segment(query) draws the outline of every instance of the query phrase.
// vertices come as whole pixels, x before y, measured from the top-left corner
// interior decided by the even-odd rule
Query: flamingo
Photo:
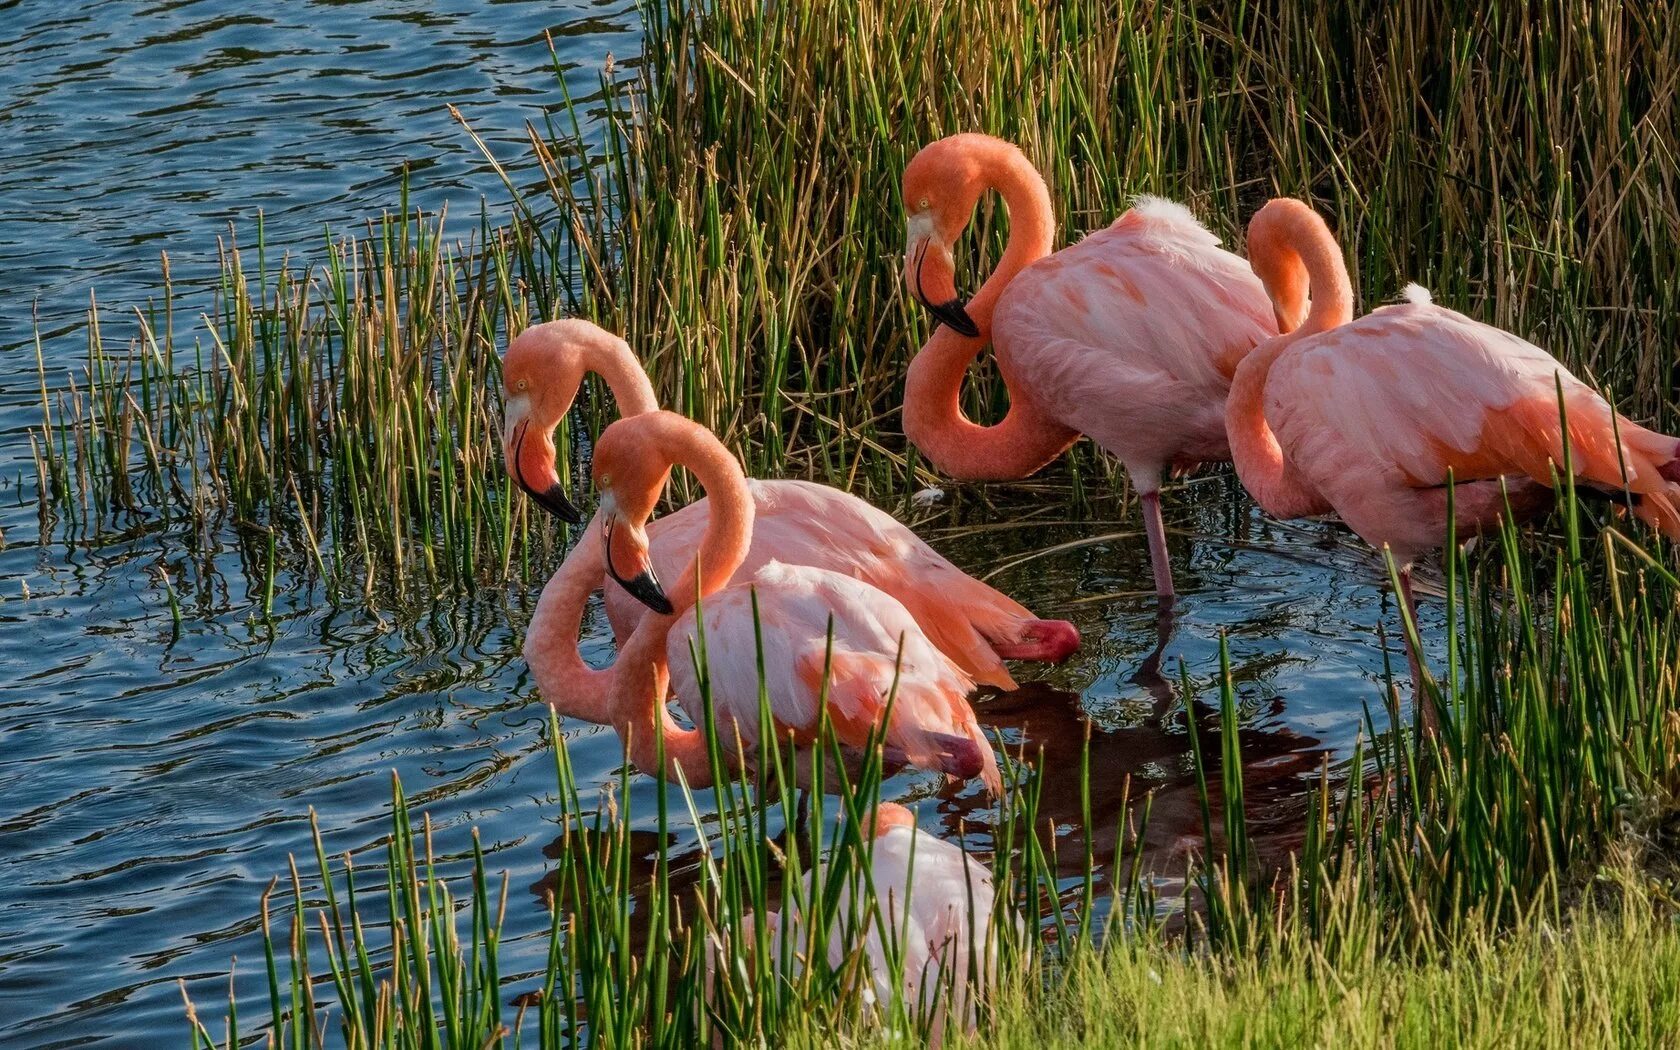
[[[633,763],[644,770],[704,787],[712,782],[705,731],[679,727],[665,703],[668,685],[695,726],[703,726],[702,681],[693,654],[702,653],[718,737],[730,759],[745,765],[761,744],[759,698],[762,680],[775,730],[801,746],[815,743],[824,710],[846,758],[857,762],[873,742],[883,746],[890,766],[909,764],[963,780],[979,776],[994,795],[1002,791],[996,760],[966,699],[974,680],[932,644],[902,602],[868,583],[829,569],[768,560],[755,570],[743,571],[756,532],[756,501],[737,461],[707,428],[670,412],[655,412],[623,418],[604,430],[596,449],[592,473],[601,498],[599,532],[607,575],[649,608],[621,650],[612,690],[611,717]],[[697,545],[680,554],[687,563],[670,598],[659,584],[645,526],[675,463],[688,467],[705,490],[713,508]]]
[[[1225,413],[1238,477],[1264,511],[1280,519],[1333,512],[1367,543],[1394,556],[1402,599],[1416,622],[1410,569],[1417,558],[1443,545],[1450,497],[1457,534],[1470,537],[1500,521],[1508,506],[1520,518],[1551,506],[1550,484],[1566,461],[1559,393],[1568,423],[1567,458],[1578,484],[1629,500],[1635,515],[1671,537],[1680,537],[1680,440],[1635,425],[1539,346],[1431,302],[1428,292],[1411,284],[1405,304],[1388,306],[1353,320],[1351,284],[1338,246],[1322,218],[1300,201],[1276,198],[1252,218],[1247,241],[1252,264],[1275,304],[1282,334],[1259,347],[1238,365]],[[1407,641],[1413,677],[1421,682],[1419,658]]]
[[[899,803],[883,802],[865,816],[864,831],[870,838],[867,857],[871,894],[861,907],[878,906],[880,914],[863,917],[849,885],[843,889],[826,941],[828,966],[835,971],[846,965],[847,928],[856,921],[868,923],[861,950],[868,962],[865,979],[874,1002],[884,1007],[897,996],[911,1016],[929,1023],[930,1045],[940,1046],[949,1010],[969,1032],[975,1027],[975,1004],[970,995],[970,958],[974,957],[972,990],[983,995],[996,971],[996,942],[992,922],[995,897],[991,873],[960,847],[919,829],[911,812]],[[791,916],[773,912],[763,917],[771,958],[781,959],[787,942],[796,968],[810,936],[808,916],[797,909]],[[728,944],[715,933],[708,938],[707,963],[714,972]],[[813,875],[808,877],[802,901],[818,901],[822,895]],[[897,986],[886,944],[896,944],[901,964]],[[758,921],[750,912],[743,919],[750,926]]]
[[[1079,632],[1067,621],[1037,619],[1025,607],[960,570],[891,516],[847,493],[804,481],[748,481],[758,520],[743,568],[749,573],[774,560],[828,569],[860,580],[899,599],[934,644],[975,680],[1005,690],[1016,688],[1003,660],[1059,662],[1079,647]],[[625,417],[659,410],[650,379],[624,341],[588,321],[567,318],[530,327],[511,342],[503,361],[506,404],[503,439],[506,466],[518,485],[547,510],[575,523],[581,516],[566,497],[556,470],[553,432],[574,401],[586,371],[602,376]],[[587,598],[604,584],[604,568],[598,547],[580,543],[544,588],[528,630],[525,654],[544,699],[563,713],[599,723],[609,722],[612,670],[589,668],[577,649]],[[655,567],[674,576],[707,527],[710,507],[703,499],[651,524]],[[616,639],[622,644],[643,614],[643,607],[616,588],[606,589],[606,608]]]
[[[906,382],[903,423],[907,438],[943,472],[962,480],[1023,478],[1048,465],[1084,433],[1123,464],[1140,496],[1156,590],[1165,604],[1175,593],[1158,496],[1164,472],[1230,458],[1222,415],[1231,375],[1244,354],[1278,332],[1264,290],[1241,258],[1227,252],[1183,205],[1145,196],[1111,225],[1052,255],[1054,219],[1046,183],[1017,147],[987,135],[958,134],[927,145],[909,163],[902,178],[908,238],[904,277],[912,294],[942,323],[911,363]],[[1011,222],[1009,243],[996,268],[966,306],[955,291],[952,247],[987,189],[1000,192]],[[1006,418],[994,426],[975,425],[959,406],[962,378],[989,336],[1011,400]]]

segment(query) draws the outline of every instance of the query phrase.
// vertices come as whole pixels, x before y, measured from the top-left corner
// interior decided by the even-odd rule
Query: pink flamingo
[[[863,905],[879,907],[879,915],[863,916],[847,885],[826,938],[828,966],[837,971],[846,965],[847,929],[852,923],[867,923],[861,950],[868,962],[860,971],[880,1010],[898,998],[911,1016],[928,1023],[932,1046],[940,1046],[948,1013],[954,1013],[965,1030],[972,1031],[976,1021],[972,992],[984,993],[996,972],[996,940],[992,924],[995,896],[990,872],[958,846],[919,829],[911,812],[902,805],[883,801],[866,818],[870,900]],[[790,916],[772,912],[764,917],[772,959],[782,958],[784,940],[790,939],[796,973],[810,934],[808,916],[797,910]],[[708,964],[713,970],[728,944],[714,933],[708,943]],[[897,983],[886,944],[896,943],[902,965]],[[808,876],[804,901],[818,900],[820,887]],[[743,918],[749,924],[757,921],[750,913]]]
[[[1234,366],[1254,345],[1278,333],[1264,291],[1242,259],[1220,248],[1219,241],[1179,204],[1145,196],[1110,226],[1053,255],[1054,219],[1046,183],[1017,147],[986,135],[959,134],[932,143],[920,151],[903,173],[903,194],[909,216],[905,278],[911,292],[943,323],[911,363],[906,383],[903,423],[907,437],[942,471],[962,480],[1017,479],[1038,471],[1085,433],[1123,464],[1140,496],[1157,593],[1170,599],[1174,589],[1158,495],[1164,472],[1230,458],[1222,414]],[[952,247],[987,189],[1000,192],[1011,221],[1009,244],[994,271],[966,307],[955,292]],[[961,382],[989,335],[1011,400],[1006,417],[994,426],[975,425],[962,414]]]
[[[1284,519],[1333,511],[1368,544],[1393,553],[1403,599],[1416,622],[1410,567],[1418,557],[1441,546],[1446,537],[1449,481],[1456,533],[1467,538],[1498,522],[1509,505],[1521,517],[1551,506],[1550,480],[1565,468],[1565,440],[1558,402],[1560,388],[1568,424],[1568,459],[1578,484],[1628,498],[1636,515],[1670,536],[1680,536],[1680,440],[1638,427],[1539,346],[1430,302],[1426,290],[1409,285],[1406,304],[1384,307],[1354,321],[1351,287],[1339,248],[1323,220],[1302,202],[1277,198],[1252,218],[1248,236],[1249,258],[1275,304],[1284,334],[1263,344],[1239,364],[1225,411],[1231,449],[1241,481],[1264,511]],[[1407,645],[1414,676],[1419,674],[1418,655]]]
[[[760,683],[768,694],[775,730],[801,746],[815,742],[824,712],[842,749],[855,760],[875,741],[884,747],[890,766],[910,764],[964,780],[978,775],[995,795],[1002,788],[996,760],[966,699],[974,681],[931,643],[902,602],[865,582],[825,568],[767,561],[754,572],[742,572],[756,531],[756,501],[737,461],[706,428],[671,412],[653,412],[622,419],[605,429],[596,447],[593,474],[602,499],[599,516],[606,573],[655,613],[644,616],[622,648],[613,685],[612,720],[636,766],[672,779],[679,772],[694,787],[711,783],[705,731],[679,727],[665,705],[668,685],[696,726],[704,724],[701,675],[693,655],[702,652],[718,738],[733,761],[745,765],[760,745]],[[675,464],[687,467],[707,492],[713,510],[670,599],[658,583],[645,526]]]
[[[899,599],[934,644],[975,680],[1007,690],[1016,686],[1003,660],[1062,661],[1079,646],[1078,631],[1067,621],[1037,619],[1023,606],[958,569],[895,519],[864,501],[829,487],[800,481],[748,481],[758,519],[742,570],[750,573],[775,560],[827,569],[861,580]],[[571,406],[587,371],[604,378],[622,414],[632,416],[659,410],[651,382],[625,342],[586,320],[568,319],[532,326],[511,342],[503,362],[506,402],[504,445],[507,467],[517,483],[543,507],[572,522],[581,516],[565,497],[556,469],[552,433]],[[604,568],[598,547],[580,543],[543,591],[528,631],[525,655],[545,699],[564,714],[606,723],[613,671],[591,669],[580,656],[578,638],[587,599],[604,584]],[[655,568],[674,576],[707,527],[710,505],[703,499],[651,524]],[[622,643],[643,614],[643,607],[617,588],[606,589],[606,608],[617,639]]]

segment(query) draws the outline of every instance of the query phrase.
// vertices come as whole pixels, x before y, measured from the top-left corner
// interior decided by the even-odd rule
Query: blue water
[[[326,234],[395,206],[405,165],[414,202],[466,217],[506,213],[503,187],[443,106],[454,102],[517,172],[525,126],[561,104],[544,33],[553,33],[570,90],[587,105],[607,54],[635,55],[636,20],[627,3],[408,3],[401,0],[56,4],[0,2],[0,9],[0,464],[0,1045],[179,1045],[187,1034],[177,982],[183,980],[216,1032],[234,956],[249,1018],[262,1013],[258,897],[295,853],[308,872],[311,809],[334,853],[370,847],[385,833],[392,770],[433,820],[441,850],[459,854],[479,827],[493,868],[511,873],[509,974],[540,967],[544,849],[558,834],[546,726],[517,652],[533,595],[515,587],[445,601],[422,595],[372,608],[329,609],[305,582],[283,578],[270,623],[237,549],[191,554],[170,534],[143,527],[94,547],[38,541],[28,430],[40,418],[31,315],[38,313],[50,387],[63,389],[83,344],[80,317],[97,289],[108,343],[126,339],[127,308],[157,294],[160,251],[168,251],[184,316],[205,308],[202,281],[231,220],[247,244],[257,209],[264,211],[271,250],[311,258]],[[1093,719],[1094,836],[1111,844],[1123,785],[1158,791],[1147,847],[1168,872],[1201,833],[1183,733],[1157,717],[1180,662],[1205,683],[1228,633],[1244,712],[1251,800],[1279,850],[1298,826],[1300,792],[1322,761],[1347,755],[1382,670],[1375,625],[1393,621],[1374,560],[1331,526],[1282,527],[1260,519],[1227,478],[1210,478],[1175,492],[1167,500],[1182,597],[1165,659],[1151,661],[1158,628],[1137,521],[1027,522],[1015,529],[975,531],[1036,509],[1008,502],[994,520],[958,494],[917,526],[951,556],[1047,615],[1075,620],[1087,641],[1077,658],[1016,695],[983,701],[983,720],[1047,757],[1046,807],[1071,829],[1079,820],[1076,773],[1084,720]],[[889,785],[935,828],[981,817],[974,795],[910,774]],[[618,754],[611,734],[568,725],[573,761],[586,784],[613,775]],[[195,583],[177,634],[157,572]],[[599,615],[588,624],[590,655],[608,659],[611,641]],[[1090,542],[1018,565],[1022,553],[1082,538]]]

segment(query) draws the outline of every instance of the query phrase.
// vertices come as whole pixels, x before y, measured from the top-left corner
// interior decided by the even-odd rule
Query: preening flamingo
[[[1629,421],[1542,349],[1516,336],[1432,303],[1421,287],[1408,287],[1406,304],[1388,306],[1353,320],[1351,287],[1340,250],[1322,218],[1300,201],[1277,198],[1252,218],[1247,239],[1251,260],[1288,332],[1262,345],[1239,364],[1225,413],[1238,476],[1261,507],[1278,518],[1333,512],[1370,545],[1393,552],[1404,602],[1415,612],[1410,583],[1412,562],[1446,539],[1449,479],[1457,534],[1468,537],[1499,521],[1509,502],[1519,516],[1551,506],[1549,484],[1566,463],[1559,388],[1568,424],[1568,457],[1578,484],[1629,498],[1635,514],[1673,538],[1680,534],[1680,441]]]
[[[974,681],[930,642],[902,602],[867,583],[828,569],[768,560],[755,571],[742,572],[757,527],[753,494],[736,460],[708,429],[671,412],[653,412],[619,420],[602,432],[592,470],[601,497],[599,542],[608,575],[650,608],[622,648],[613,685],[612,720],[636,766],[671,779],[679,770],[690,785],[705,786],[711,778],[704,730],[679,727],[666,706],[668,684],[696,727],[705,718],[693,653],[703,650],[718,738],[725,754],[747,763],[759,746],[761,672],[775,730],[801,746],[816,741],[824,702],[835,737],[849,757],[860,757],[874,733],[891,767],[907,763],[964,780],[979,775],[994,794],[1002,790],[996,759],[966,699]],[[659,585],[645,527],[675,463],[687,467],[707,492],[712,511],[697,545],[675,555],[686,564],[669,596]]]
[[[868,921],[862,948],[869,964],[861,972],[875,1003],[884,1009],[897,995],[912,1017],[928,1022],[932,1046],[940,1045],[949,1011],[966,1031],[975,1026],[974,990],[983,994],[996,972],[996,942],[992,925],[994,890],[990,872],[958,846],[917,828],[913,814],[902,805],[883,801],[866,818],[871,893],[864,905],[878,907],[879,915],[860,916],[849,886],[844,889],[826,939],[828,965],[836,970],[845,967],[848,924]],[[797,968],[809,939],[809,918],[797,910],[792,916],[774,912],[763,917],[772,958],[781,959],[787,940]],[[886,943],[896,943],[902,964],[896,986]],[[724,947],[714,938],[708,945],[708,963],[716,967]],[[808,876],[804,901],[820,900],[820,890]],[[761,921],[749,914],[747,923]]]
[[[1062,661],[1078,647],[1078,631],[1067,621],[1037,619],[1025,607],[960,570],[889,515],[850,494],[804,481],[748,481],[758,521],[742,569],[750,574],[773,560],[827,569],[858,579],[899,599],[934,644],[975,680],[1009,690],[1015,686],[1003,660]],[[531,326],[511,342],[503,362],[506,403],[503,440],[506,464],[516,483],[552,512],[575,522],[579,516],[566,497],[556,470],[553,431],[571,407],[587,371],[603,377],[625,417],[659,410],[649,377],[623,340],[582,319],[567,319]],[[577,640],[589,595],[604,585],[602,557],[596,545],[579,544],[543,591],[529,627],[525,653],[544,699],[566,715],[608,723],[612,671],[591,669],[581,658]],[[680,570],[707,526],[710,504],[703,499],[650,525],[655,567],[671,576]],[[606,610],[620,644],[643,615],[643,607],[617,588],[606,588]]]
[[[1174,593],[1158,494],[1164,472],[1230,458],[1224,427],[1225,399],[1236,364],[1257,343],[1278,334],[1271,306],[1249,267],[1177,203],[1145,196],[1110,226],[1053,255],[1054,218],[1046,183],[1015,146],[989,136],[961,133],[932,143],[916,154],[903,175],[908,222],[905,279],[912,294],[943,322],[912,362],[907,376],[903,422],[906,435],[941,471],[965,481],[1025,478],[1051,462],[1084,433],[1123,464],[1140,496],[1157,592],[1164,598]],[[985,191],[997,190],[1008,210],[1011,237],[997,267],[966,306],[956,294],[952,248]],[[992,426],[979,426],[964,417],[959,399],[963,377],[989,337],[1011,400],[1006,418]]]

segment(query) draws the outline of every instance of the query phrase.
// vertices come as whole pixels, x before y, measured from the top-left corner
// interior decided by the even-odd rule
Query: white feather
[[[1417,283],[1411,282],[1405,286],[1402,294],[1407,301],[1415,305],[1430,305],[1433,301],[1432,294],[1429,290]]]
[[[1181,203],[1153,195],[1140,195],[1134,198],[1131,210],[1154,225],[1166,226],[1187,239],[1212,247],[1219,246],[1219,239],[1204,226],[1190,209]]]

